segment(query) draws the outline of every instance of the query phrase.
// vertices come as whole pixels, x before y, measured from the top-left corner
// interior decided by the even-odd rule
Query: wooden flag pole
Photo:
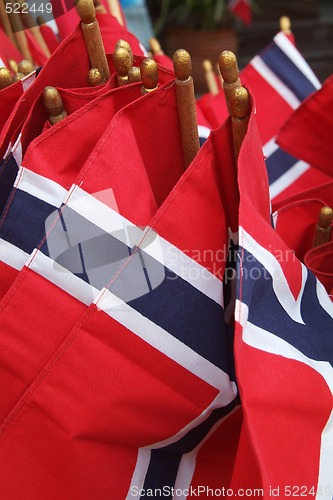
[[[98,21],[96,20],[93,0],[79,0],[76,6],[77,11],[81,19],[81,26],[90,62],[91,68],[97,68],[101,73],[105,83],[110,77],[110,72],[99,27]]]
[[[219,62],[220,70],[223,80],[223,87],[225,95],[226,102],[229,115],[231,115],[230,98],[235,88],[241,85],[239,77],[239,72],[238,68],[237,59],[234,53],[230,51],[226,50],[221,53],[219,58]]]
[[[159,42],[156,37],[153,37],[149,38],[149,45],[152,53],[156,55],[164,55],[164,51],[163,51]]]
[[[32,16],[29,12],[23,11],[26,4],[23,0],[19,0],[21,16],[21,20],[22,20],[24,25],[30,32],[35,39],[38,44],[40,48],[48,59],[51,55],[50,51],[46,43],[38,25],[37,26]]]
[[[6,4],[4,0],[0,0],[0,18],[2,26],[4,31],[7,36],[17,49],[18,49],[18,47],[12,28],[6,9]]]
[[[2,67],[0,69],[0,90],[1,90],[7,87],[12,84],[12,79],[10,71],[6,68]]]
[[[14,36],[16,40],[16,44],[23,58],[32,62],[33,62],[33,59],[29,49],[27,39],[25,34],[23,25],[19,14],[12,12],[8,14]],[[11,2],[7,2],[8,5],[11,5],[12,9],[15,5]]]
[[[135,66],[134,66],[129,70],[128,75],[128,83],[134,83],[141,82],[141,72],[139,67]]]
[[[95,87],[103,84],[103,77],[99,70],[96,68],[91,68],[88,73],[87,78],[87,82],[89,87]]]
[[[117,78],[119,87],[128,84],[128,73],[131,68],[133,64],[133,58],[127,49],[120,46],[116,46],[113,53],[113,60],[116,71],[118,73]]]
[[[244,87],[240,86],[240,87],[235,88],[233,92],[230,96],[231,117],[232,123],[232,129],[234,148],[235,158],[237,162],[241,146],[247,131],[249,118],[250,114],[250,101],[248,91]]]
[[[113,15],[118,20],[119,24],[124,25],[123,19],[118,0],[107,0],[107,1],[111,15]]]
[[[121,47],[125,49],[129,52],[131,58],[132,64],[132,66],[134,61],[133,54],[130,44],[127,41],[123,39],[119,39],[116,43],[115,47]]]
[[[219,89],[216,81],[215,74],[213,70],[213,67],[210,60],[204,60],[203,62],[203,66],[205,73],[205,78],[209,92],[213,95],[217,95],[219,93]]]
[[[200,147],[198,130],[193,79],[191,75],[192,67],[190,54],[185,49],[178,49],[173,56],[174,71],[176,75],[175,81],[177,102],[182,144],[185,164],[186,169],[193,160],[198,152]]]
[[[153,59],[147,58],[142,61],[140,66],[140,70],[141,80],[143,84],[141,91],[142,95],[150,92],[158,88],[158,70],[157,63]]]
[[[52,125],[56,124],[62,120],[67,117],[67,113],[64,109],[63,103],[62,99],[58,90],[51,86],[44,87],[44,90],[42,96],[43,102],[46,109],[49,113],[49,120]]]
[[[316,226],[314,238],[312,247],[314,248],[324,244],[330,241],[331,230],[332,228],[331,226],[333,218],[333,211],[331,207],[325,206],[320,210],[318,218],[318,222]]]

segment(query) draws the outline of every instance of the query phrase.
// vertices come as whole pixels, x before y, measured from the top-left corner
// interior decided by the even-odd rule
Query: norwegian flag
[[[15,364],[15,370],[1,362],[1,376],[6,390],[1,400],[1,415],[5,420],[1,429],[0,463],[4,474],[4,488],[13,496],[19,496],[26,477],[32,478],[24,492],[26,498],[69,495],[73,498],[115,498],[133,498],[141,488],[147,491],[156,487],[185,488],[199,481],[207,467],[207,450],[215,448],[214,457],[222,450],[223,460],[210,463],[212,484],[224,479],[230,481],[235,446],[224,451],[222,445],[228,431],[240,428],[232,349],[233,332],[224,322],[223,281],[226,259],[223,244],[228,245],[228,227],[237,228],[235,212],[231,219],[226,209],[238,203],[229,125],[209,138],[188,170],[183,174],[183,161],[174,84],[168,84],[125,107],[117,116],[117,127],[111,125],[89,158],[59,209],[47,222],[45,235],[1,304],[1,327],[4,337],[4,355]],[[43,306],[52,303],[47,315]],[[12,315],[19,302],[19,314]],[[14,446],[20,434],[20,446]],[[46,471],[58,470],[56,476]],[[18,330],[20,335],[7,335]],[[221,470],[223,461],[229,465]]]
[[[296,484],[307,498],[322,498],[333,493],[333,467],[331,458],[333,450],[332,430],[333,376],[333,306],[323,286],[305,266],[300,262],[271,226],[269,202],[267,194],[268,186],[264,164],[261,158],[260,145],[252,112],[247,134],[242,146],[238,162],[238,181],[240,198],[239,213],[239,249],[237,268],[238,279],[236,308],[235,355],[237,379],[244,413],[244,432],[248,449],[243,461],[238,461],[238,473],[247,476],[250,462],[256,462],[257,478],[263,489],[263,498],[286,497]]]
[[[294,112],[278,133],[277,141],[281,147],[298,158],[309,163],[333,177],[333,171],[331,160],[333,153],[333,148],[331,138],[331,133],[333,126],[333,119],[331,111],[333,103],[333,74],[324,83],[320,89],[310,95]]]
[[[275,140],[276,135],[279,129],[305,98],[320,88],[320,83],[302,56],[286,36],[282,33],[277,33],[272,42],[262,53],[255,57],[241,73],[241,81],[255,93],[257,105],[257,119],[260,135],[262,140],[268,174],[271,197],[273,201],[281,199],[301,190],[309,188],[314,184],[321,184],[330,179],[328,176],[308,164],[290,155],[278,147]]]
[[[279,147],[276,142],[276,136],[280,129],[305,98],[320,88],[321,84],[302,56],[286,35],[280,32],[274,38],[270,44],[258,55],[253,58],[250,62],[240,73],[241,82],[253,92],[256,98],[257,123],[264,151],[269,179],[270,194],[273,202],[277,201],[309,188],[314,185],[319,185],[331,179],[329,175],[306,162],[301,160],[301,156],[293,156]],[[198,105],[214,129],[220,126],[228,115],[223,92],[215,96],[205,95],[198,101]]]
[[[249,0],[229,0],[228,5],[229,10],[244,23],[247,25],[251,25],[252,21],[251,1]]]

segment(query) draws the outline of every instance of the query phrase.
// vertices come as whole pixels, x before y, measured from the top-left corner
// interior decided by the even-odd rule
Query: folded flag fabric
[[[212,457],[218,456],[227,433],[222,428],[225,421],[229,431],[240,426],[232,351],[233,332],[224,321],[223,278],[226,265],[229,236],[228,227],[237,230],[237,212],[229,213],[227,208],[238,206],[230,124],[210,136],[189,169],[184,173],[175,91],[174,85],[168,84],[123,108],[117,115],[117,126],[111,126],[87,161],[60,208],[47,222],[45,235],[1,304],[1,327],[7,354],[17,368],[16,373],[4,362],[0,363],[6,392],[1,403],[1,413],[5,420],[2,427],[0,455],[7,491],[13,496],[21,496],[24,478],[32,477],[25,498],[69,496],[73,498],[109,498],[111,492],[115,498],[133,498],[142,487],[146,491],[159,486],[185,488],[199,480],[207,469],[207,450],[215,449]],[[212,485],[223,479],[230,481],[235,446],[222,451],[217,463],[210,462]],[[52,305],[47,316],[47,333],[45,337],[45,301]],[[19,435],[26,441],[19,448],[14,445]],[[21,304],[19,315],[12,316],[17,302]],[[56,467],[57,476],[48,473]],[[223,461],[230,465],[221,469]],[[60,456],[57,450],[67,450]]]
[[[243,21],[246,25],[251,25],[252,21],[251,0],[229,0],[228,5],[229,10],[237,17]]]
[[[285,150],[297,157],[323,171],[333,177],[333,169],[331,160],[333,155],[333,147],[331,137],[331,133],[333,125],[333,119],[331,111],[333,103],[333,74],[324,83],[322,87],[314,93],[309,96],[290,117],[287,122],[283,125],[277,136],[277,143]]]
[[[312,249],[316,225],[318,220],[319,210],[325,206],[333,207],[333,180],[320,186],[301,192],[278,203],[273,204],[273,222],[277,232],[296,255],[317,277],[325,287],[328,293],[331,293],[333,285],[330,269],[330,259],[329,244],[327,248],[328,252],[321,246],[316,249]]]
[[[286,36],[280,32],[274,38],[272,42],[262,53],[255,57],[241,73],[241,81],[255,93],[257,105],[257,120],[265,157],[269,180],[270,191],[272,200],[281,199],[301,190],[309,188],[315,184],[319,185],[326,181],[329,177],[298,158],[290,155],[277,146],[275,139],[277,132],[293,112],[306,97],[320,88],[320,83],[302,56]]]
[[[4,32],[0,25],[0,61],[1,67],[7,67],[9,70],[8,60],[12,59],[18,63],[22,58],[21,54]]]
[[[332,439],[333,341],[333,306],[323,286],[305,266],[300,262],[271,226],[269,205],[265,189],[257,185],[258,179],[267,183],[264,165],[259,160],[259,141],[255,133],[252,115],[246,137],[243,143],[238,162],[239,210],[239,250],[237,266],[237,287],[235,343],[235,356],[237,380],[242,402],[249,455],[259,471],[263,490],[263,498],[271,498],[274,494],[284,497],[289,495],[291,477],[293,484],[302,485],[306,497],[323,498],[332,488],[333,471],[331,458],[333,443]],[[250,460],[245,460],[238,473],[248,475]]]
[[[333,303],[333,242],[331,241],[314,249],[309,250],[305,256],[304,261],[306,265],[317,277],[324,286]]]
[[[41,24],[40,26],[40,30],[43,37],[51,53],[52,54],[58,47],[60,43],[60,41],[54,32],[51,27],[46,24]]]

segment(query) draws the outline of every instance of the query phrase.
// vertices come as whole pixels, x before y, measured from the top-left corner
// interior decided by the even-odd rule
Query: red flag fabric
[[[210,466],[210,485],[230,480],[240,422],[239,413],[231,413],[237,402],[232,359],[232,335],[223,319],[222,282],[227,259],[228,227],[237,230],[237,194],[230,123],[211,135],[188,170],[183,175],[183,161],[174,84],[167,85],[134,102],[118,113],[116,126],[111,126],[85,164],[58,215],[47,223],[47,234],[1,303],[1,327],[6,338],[6,359],[14,359],[19,372],[13,379],[13,371],[0,362],[6,393],[1,400],[1,413],[7,417],[1,433],[0,463],[4,472],[6,492],[18,497],[26,476],[33,478],[25,492],[26,499],[47,495],[89,498],[93,495],[101,498],[134,496],[138,490],[161,485],[183,489],[194,487],[207,471],[208,450],[213,450]],[[223,451],[222,440],[228,438],[223,422],[236,438],[234,447]],[[43,303],[46,298],[52,307],[47,336]],[[19,459],[14,444],[19,434],[25,437]],[[76,227],[70,248],[64,239],[64,226],[70,232]],[[82,247],[84,270],[75,257],[78,244]],[[21,321],[30,326],[22,331],[23,337],[4,333],[21,329]],[[20,314],[14,317],[11,311],[17,301],[21,303]],[[23,413],[14,408],[22,394]],[[55,467],[58,472],[55,477],[45,472]],[[17,363],[22,354],[26,363]]]
[[[252,21],[252,17],[251,4],[250,0],[229,0],[228,7],[230,11],[244,23],[247,25],[251,25]]]
[[[18,63],[22,58],[21,54],[6,35],[0,25],[0,61],[1,67],[5,67],[9,69],[8,60],[12,59]]]
[[[260,157],[261,149],[252,114],[247,133],[240,152],[238,163],[238,183],[240,196],[239,213],[239,250],[238,257],[235,346],[236,373],[242,402],[248,442],[260,472],[262,493],[263,498],[268,499],[273,496],[288,497],[295,484],[303,486],[304,496],[309,498],[332,489],[332,465],[328,451],[332,445],[330,434],[333,397],[332,372],[333,355],[332,332],[333,308],[325,289],[296,257],[271,226],[268,193],[268,186],[264,163]],[[248,464],[245,460],[239,474],[248,475]],[[306,445],[303,438],[306,434]]]
[[[27,39],[28,47],[34,62],[37,66],[41,66],[46,63],[46,62],[48,58],[42,50],[34,37],[29,30],[25,30],[25,34]]]
[[[41,24],[40,26],[40,30],[43,37],[51,53],[52,54],[58,47],[60,43],[59,39],[57,37],[54,32],[49,26],[45,24]]]
[[[159,64],[160,64],[173,71],[173,63],[172,59],[168,56],[164,54],[154,54],[153,57],[155,61]]]
[[[304,261],[306,265],[317,277],[324,286],[332,301],[333,301],[333,240],[327,243],[318,247],[312,249],[308,251],[305,257]]]
[[[36,72],[34,72],[23,79],[15,83],[4,89],[0,90],[0,131],[1,131],[19,99],[34,81],[36,76]]]
[[[297,257],[304,262],[307,266],[317,277],[325,287],[327,292],[331,293],[333,285],[330,274],[330,256],[329,247],[327,255],[320,252],[321,246],[312,250],[312,245],[319,213],[319,210],[324,206],[333,206],[333,181],[324,184],[302,192],[296,195],[283,200],[277,203],[273,204],[273,218],[275,227],[278,233],[290,248],[294,250]]]
[[[333,147],[331,137],[331,133],[333,126],[333,117],[331,111],[333,104],[333,74],[324,83],[321,89],[310,95],[292,115],[279,131],[277,139],[278,144],[291,154],[311,164],[317,168],[333,176],[333,169],[331,159],[333,155]]]

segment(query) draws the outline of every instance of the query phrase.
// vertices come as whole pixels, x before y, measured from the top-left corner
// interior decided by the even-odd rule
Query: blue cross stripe
[[[242,281],[241,301],[247,305],[249,309],[248,321],[253,324],[273,334],[287,342],[308,357],[317,361],[328,361],[333,367],[333,320],[319,302],[316,290],[316,278],[309,270],[301,302],[301,315],[305,324],[300,324],[292,319],[280,303],[273,289],[271,276],[260,262],[255,259],[253,255],[244,249],[242,259],[243,276]],[[238,299],[241,292],[238,288]]]
[[[289,58],[273,41],[260,55],[261,58],[265,63],[278,77],[297,97],[302,102],[308,95],[317,90],[314,86]]]
[[[23,191],[17,189],[14,195],[0,231],[0,237],[29,254],[32,252],[39,242],[45,230],[45,220],[55,209],[53,206]]]
[[[6,205],[14,184],[19,168],[13,155],[10,153],[8,157],[2,160],[0,164],[0,216],[3,211]]]
[[[65,244],[64,248],[51,249],[48,238],[41,247],[41,251],[62,266],[97,289],[107,286],[109,282],[119,271],[132,253],[133,255],[109,289],[115,295],[126,302],[131,307],[160,327],[234,378],[234,366],[232,348],[232,329],[225,325],[223,307],[218,304],[188,282],[177,275],[141,249],[131,248],[111,234],[107,233],[66,206],[65,217],[60,218],[52,231],[60,238],[54,237],[56,243],[62,239]],[[75,240],[76,244],[66,243]],[[63,238],[66,233],[69,237]]]
[[[299,160],[291,155],[282,150],[283,149],[278,148],[275,152],[270,155],[265,161],[267,169],[268,174],[269,184],[270,185],[297,163]]]
[[[183,437],[174,443],[159,449],[152,450],[151,457],[143,488],[146,491],[150,489],[154,490],[159,489],[163,490],[166,485],[169,489],[175,485],[175,483],[179,467],[183,454],[189,453],[197,447],[204,439],[215,424],[229,413],[239,403],[239,399],[235,398],[230,404],[222,408],[215,409],[206,420],[191,430]],[[147,495],[141,495],[140,498],[148,498]]]

